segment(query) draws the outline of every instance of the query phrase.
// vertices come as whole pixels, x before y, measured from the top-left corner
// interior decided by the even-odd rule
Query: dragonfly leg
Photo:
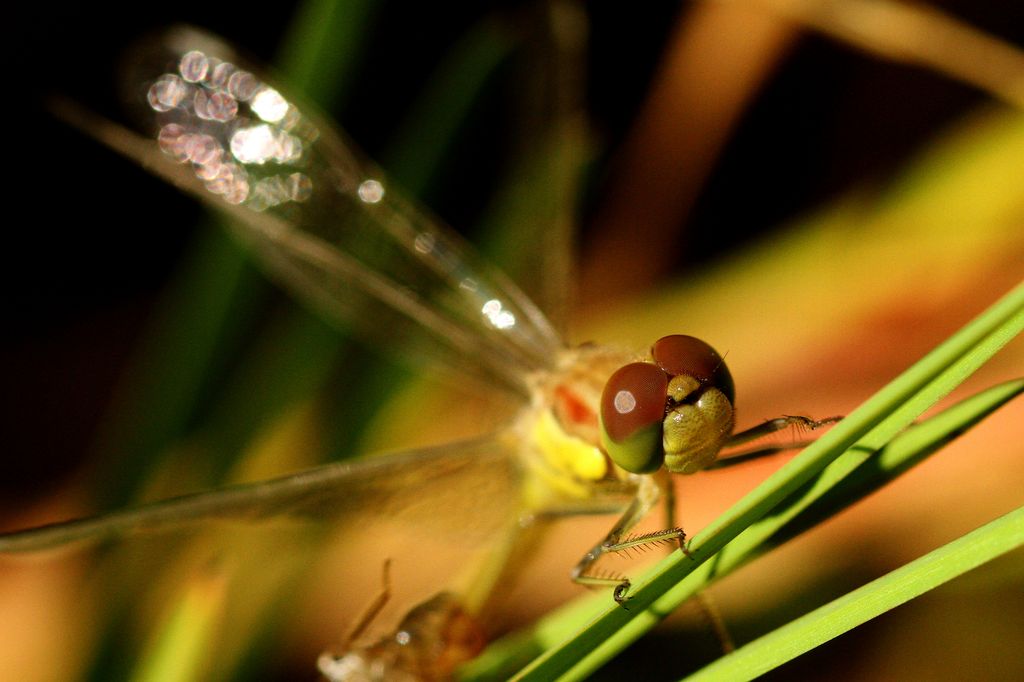
[[[725,446],[730,447],[747,443],[788,428],[794,428],[800,430],[815,430],[824,426],[834,424],[841,420],[843,416],[834,416],[817,420],[805,416],[793,415],[784,415],[784,416],[766,421],[749,429],[735,433],[727,440]]]
[[[668,542],[678,542],[680,548],[685,552],[685,532],[678,527],[637,536],[626,537],[627,533],[645,517],[661,497],[673,497],[668,493],[669,477],[652,477],[644,480],[636,496],[624,513],[605,537],[589,551],[575,566],[571,575],[574,582],[584,585],[612,587],[614,600],[620,604],[624,603],[631,584],[630,580],[625,576],[594,571],[594,565],[604,554],[626,552]]]
[[[391,598],[391,585],[390,576],[391,558],[386,558],[383,564],[382,571],[382,582],[380,591],[371,603],[367,605],[356,621],[345,641],[346,648],[350,648],[357,638],[361,637],[367,628],[383,609]]]
[[[667,469],[663,468],[654,474],[656,477],[660,477],[659,483],[664,501],[664,528],[673,528],[677,527],[675,515],[676,509],[676,497],[675,480]]]
[[[698,609],[717,639],[723,654],[727,654],[735,650],[735,644],[715,601],[707,591],[699,591],[694,596],[694,601]]]
[[[348,651],[353,649],[358,638],[362,637],[369,626],[377,617],[390,600],[391,596],[391,585],[390,576],[391,558],[386,558],[383,564],[381,589],[372,602],[366,606],[357,619],[350,632],[344,640],[343,651]],[[336,680],[345,679],[346,672],[345,654],[337,654],[330,651],[323,651],[317,659],[317,665],[323,676],[329,680]]]
[[[787,415],[764,422],[749,429],[733,434],[723,446],[727,448],[748,443],[789,428],[799,431],[812,431],[838,422],[844,417],[834,416],[818,420],[804,416]],[[711,469],[723,468],[787,450],[799,449],[811,443],[813,439],[785,443],[771,444],[729,453],[706,468]]]

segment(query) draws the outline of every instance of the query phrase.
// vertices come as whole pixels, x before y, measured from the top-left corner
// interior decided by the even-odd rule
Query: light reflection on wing
[[[478,542],[514,518],[518,510],[521,476],[512,438],[491,437],[402,453],[319,467],[269,481],[239,485],[175,498],[123,511],[0,536],[0,553],[31,552],[81,542],[96,542],[133,534],[188,529],[199,530],[217,521],[250,525],[298,521],[324,526],[337,523],[358,524],[360,517],[375,517],[413,525],[418,532],[451,534],[468,543]]]
[[[545,317],[508,278],[482,260],[461,238],[414,203],[402,197],[375,166],[363,158],[339,130],[320,119],[308,106],[300,107],[220,41],[194,29],[179,27],[143,44],[130,61],[135,72],[127,77],[138,105],[136,134],[113,124],[101,131],[95,123],[83,123],[88,132],[236,219],[235,232],[282,283],[330,317],[344,320],[375,341],[413,346],[402,350],[440,361],[450,368],[528,397],[527,373],[550,368],[562,343]],[[422,344],[409,344],[408,339],[424,339]]]
[[[144,98],[142,135],[63,106],[64,116],[115,149],[237,219],[236,232],[280,281],[328,315],[352,323],[376,342],[405,348],[410,338],[425,341],[413,351],[488,381],[487,387],[528,395],[534,372],[549,369],[563,346],[545,318],[509,280],[482,261],[456,236],[415,205],[401,198],[375,167],[356,154],[342,134],[290,100],[216,41],[189,29],[168,32],[135,61],[141,67],[153,57],[160,66],[132,81]],[[349,617],[362,574],[393,557],[403,591],[395,601],[406,606],[453,584],[488,560],[498,558],[518,517],[522,482],[513,434],[358,462],[332,465],[281,478],[172,499],[123,512],[0,536],[0,553],[58,560],[85,571],[71,598],[58,606],[60,623],[88,613],[87,629],[132,635],[106,647],[146,665],[148,646],[159,647],[165,606],[178,604],[211,629],[204,645],[217,656],[197,677],[215,677],[216,670],[231,670],[254,632],[281,628],[282,611],[299,623],[326,615]],[[280,604],[304,592],[297,584],[315,582],[321,570],[345,583],[324,602]],[[324,646],[310,637],[308,663]],[[444,555],[440,538],[465,550]],[[45,551],[84,548],[81,554]]]

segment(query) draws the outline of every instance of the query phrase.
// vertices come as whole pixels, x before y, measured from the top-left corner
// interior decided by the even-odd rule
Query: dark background
[[[60,483],[81,461],[117,376],[161,288],[179,260],[201,209],[197,204],[50,116],[43,104],[52,93],[65,94],[103,110],[117,98],[110,75],[124,46],[149,31],[179,20],[208,28],[270,62],[293,7],[277,2],[272,9],[248,9],[234,2],[126,7],[49,3],[19,7],[7,21],[9,50],[5,115],[7,167],[3,284],[4,333],[0,342],[0,370],[4,377],[4,451],[0,481],[1,507],[15,508]],[[812,35],[801,43],[743,118],[690,218],[691,247],[677,255],[679,268],[712,260],[786,219],[856,183],[882,177],[936,129],[985,98],[968,88],[914,68],[894,66]],[[422,82],[452,42],[485,13],[517,14],[517,3],[431,3],[387,2],[378,18],[379,32],[369,41],[368,67],[357,75],[354,93],[334,115],[371,156],[384,144]],[[606,181],[615,179],[606,164],[637,111],[680,4],[675,2],[644,3],[642,11],[628,11],[619,3],[588,3],[590,39],[586,101],[593,126],[606,151],[592,163],[582,221],[584,231]],[[424,199],[436,212],[458,229],[473,225],[487,191],[504,145],[501,97],[479,104],[478,126],[469,126]],[[1024,17],[1014,3],[943,3],[967,21],[1017,43],[1022,39]]]

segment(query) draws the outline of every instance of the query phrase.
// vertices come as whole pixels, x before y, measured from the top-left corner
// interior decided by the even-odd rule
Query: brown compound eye
[[[685,335],[669,335],[656,341],[651,350],[652,357],[656,365],[672,376],[691,376],[696,379],[704,386],[717,388],[728,398],[730,403],[735,399],[733,379],[722,357],[709,345],[703,341],[694,337]]]
[[[606,383],[600,402],[600,427],[602,445],[609,456],[618,466],[633,473],[650,473],[660,468],[664,458],[662,431],[667,399],[668,377],[662,369],[651,363],[632,363],[617,370]]]

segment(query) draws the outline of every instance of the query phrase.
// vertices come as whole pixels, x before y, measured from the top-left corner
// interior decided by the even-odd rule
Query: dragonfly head
[[[605,385],[600,400],[599,427],[601,447],[619,467],[633,473],[652,473],[664,465],[673,473],[693,473],[712,463],[732,431],[734,420],[734,383],[721,355],[705,342],[691,336],[673,335],[661,338],[652,346],[649,360],[624,365],[612,374]]]

